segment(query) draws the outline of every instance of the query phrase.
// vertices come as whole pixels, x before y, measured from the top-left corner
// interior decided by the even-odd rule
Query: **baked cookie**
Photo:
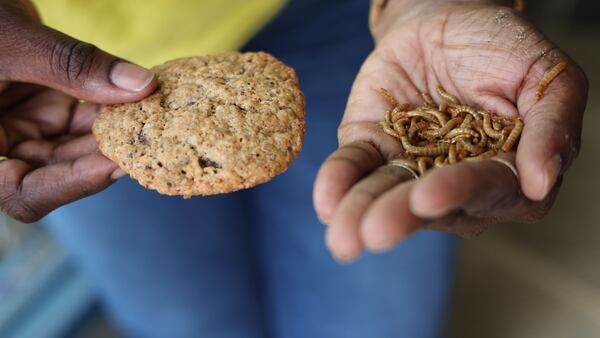
[[[294,70],[267,53],[234,53],[178,59],[153,68],[160,84],[159,89],[146,99],[135,103],[108,105],[103,107],[93,126],[93,131],[102,153],[116,163],[143,186],[163,194],[184,196],[221,194],[251,187],[267,181],[286,170],[301,150],[305,131],[305,99]]]

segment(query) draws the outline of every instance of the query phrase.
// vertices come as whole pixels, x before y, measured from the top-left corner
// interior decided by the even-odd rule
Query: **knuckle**
[[[0,203],[0,209],[8,215],[18,221],[25,223],[31,223],[37,221],[42,218],[45,214],[32,207],[24,202],[17,194],[14,194],[8,198],[5,195]]]
[[[14,213],[13,217],[21,222],[30,223],[37,221],[48,213],[37,207],[33,204],[29,203],[26,198],[21,197],[14,200]]]
[[[37,221],[48,213],[30,203],[23,196],[18,184],[5,184],[0,191],[0,210],[18,221],[25,223],[31,223]]]
[[[57,40],[52,49],[51,62],[51,66],[55,74],[64,79],[67,83],[79,85],[83,85],[93,65],[99,50],[97,47],[91,44],[67,38]]]

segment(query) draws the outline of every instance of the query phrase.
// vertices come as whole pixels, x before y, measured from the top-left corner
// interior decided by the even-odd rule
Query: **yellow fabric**
[[[239,49],[248,40],[284,6],[287,0],[33,0],[39,10],[43,20],[47,25],[84,41],[92,43],[113,54],[148,67],[179,57],[208,54]]]

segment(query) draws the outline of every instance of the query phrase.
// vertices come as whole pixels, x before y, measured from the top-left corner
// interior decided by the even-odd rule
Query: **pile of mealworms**
[[[401,104],[385,89],[380,89],[380,93],[393,107],[385,113],[385,119],[380,122],[386,134],[394,137],[400,141],[405,151],[404,157],[395,161],[403,166],[408,167],[422,175],[429,169],[454,164],[461,161],[474,161],[491,158],[497,155],[499,151],[508,152],[516,146],[524,126],[523,121],[519,118],[501,116],[463,104],[454,96],[446,92],[442,87],[438,87],[437,91],[442,100],[438,105],[428,93],[422,93],[423,105],[412,110],[409,104]]]

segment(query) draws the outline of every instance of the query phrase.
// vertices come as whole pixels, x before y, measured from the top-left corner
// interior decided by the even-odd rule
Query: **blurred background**
[[[556,205],[544,221],[536,225],[505,224],[493,227],[478,239],[463,242],[461,246],[453,305],[451,309],[447,333],[449,338],[494,337],[529,338],[597,337],[600,330],[600,272],[596,260],[600,258],[600,193],[600,182],[595,175],[600,169],[600,133],[594,132],[595,125],[600,125],[600,89],[595,85],[600,82],[600,3],[593,0],[526,0],[528,15],[584,68],[590,80],[590,98],[584,121],[583,146],[579,159],[565,177]],[[119,337],[96,303],[93,291],[39,224],[29,225],[19,224],[0,214],[0,337]]]

